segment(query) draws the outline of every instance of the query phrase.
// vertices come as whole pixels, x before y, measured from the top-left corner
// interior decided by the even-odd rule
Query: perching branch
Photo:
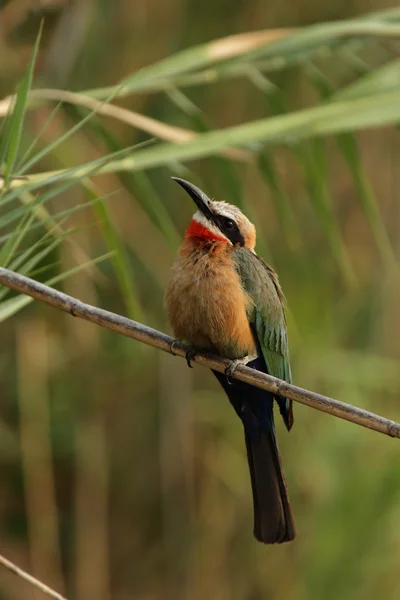
[[[30,296],[40,301],[78,317],[164,351],[185,358],[188,347],[163,333],[127,318],[82,302],[68,295],[29,278],[4,268],[0,268],[0,283],[9,288]],[[390,436],[400,438],[400,424],[357,407],[342,402],[298,387],[274,377],[245,366],[239,365],[232,376],[237,379],[309,406],[313,408]],[[223,373],[230,364],[230,360],[208,353],[198,352],[192,361]]]
[[[54,590],[19,567],[12,562],[5,558],[4,556],[0,555],[0,564],[38,589],[51,598],[55,600],[66,600],[66,598]]]

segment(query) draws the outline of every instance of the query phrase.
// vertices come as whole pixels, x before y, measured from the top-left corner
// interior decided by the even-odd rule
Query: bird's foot
[[[186,360],[188,367],[193,368],[191,362],[195,357],[197,353],[196,349],[193,347],[189,347],[185,355]],[[174,350],[176,345],[180,345],[181,343],[177,340],[175,340],[171,343],[170,348],[171,352],[173,355],[177,355]]]
[[[187,364],[189,368],[193,368],[193,366],[191,363],[191,362],[195,357],[197,353],[196,349],[194,347],[190,347],[187,351],[185,356]]]
[[[233,377],[236,370],[239,365],[246,365],[247,363],[251,358],[252,357],[247,356],[245,358],[232,360],[224,372],[227,378],[227,381],[229,385],[233,385],[232,377]]]

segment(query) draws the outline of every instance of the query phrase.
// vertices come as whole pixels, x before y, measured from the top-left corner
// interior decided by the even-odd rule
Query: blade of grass
[[[276,212],[289,247],[296,253],[303,246],[300,231],[296,223],[296,221],[289,197],[281,183],[273,158],[272,153],[264,149],[257,153],[259,170],[270,191]],[[267,101],[269,109],[272,110],[272,114],[281,114],[287,112],[287,106],[279,89],[272,84],[258,69],[252,68],[249,74],[249,79],[264,95]]]
[[[61,243],[61,238],[58,238],[49,244],[43,249],[41,251],[37,251],[34,257],[31,257],[28,261],[26,258],[27,253],[23,253],[18,258],[11,261],[9,268],[13,270],[19,270],[20,273],[24,275],[29,275],[34,267],[53,250]],[[6,295],[7,290],[0,290],[0,299]]]
[[[300,166],[302,170],[309,198],[314,211],[339,269],[344,280],[349,287],[353,287],[355,283],[355,274],[352,267],[344,244],[333,208],[333,204],[327,183],[328,178],[326,172],[325,147],[322,141],[316,139],[306,143],[295,143],[290,146],[290,150]],[[272,87],[270,82],[264,78],[262,74],[258,73],[256,78],[252,78],[253,82],[264,92],[270,111],[274,114],[286,114],[289,110],[283,93],[277,87]],[[274,190],[274,175],[267,162],[263,161],[264,173],[271,185]],[[285,221],[288,211],[286,202],[280,207],[280,211],[285,213]],[[279,206],[284,198],[279,197]]]
[[[352,177],[360,204],[365,217],[368,223],[383,263],[389,268],[391,268],[396,265],[396,260],[394,250],[390,241],[379,207],[379,202],[373,192],[363,168],[358,144],[353,134],[349,133],[342,133],[337,138],[338,144],[342,155]],[[335,97],[334,90],[329,80],[315,67],[310,67],[308,71],[310,79],[320,94],[323,100],[329,100]],[[367,76],[365,79],[371,83],[371,79]],[[374,87],[376,80],[372,80],[373,86]],[[380,76],[378,79],[384,84]],[[382,72],[381,68],[378,71]]]
[[[54,187],[42,194],[40,194],[35,198],[30,191],[21,190],[19,199],[23,202],[23,205],[14,209],[8,211],[2,218],[0,224],[0,230],[9,225],[24,215],[27,209],[35,209],[35,214],[38,219],[46,223],[46,226],[52,222],[52,218],[49,212],[44,207],[45,204],[58,195],[64,192],[77,183],[75,180],[69,180]]]
[[[56,239],[53,238],[53,233],[49,231],[32,245],[18,254],[9,266],[10,270],[17,271],[23,274],[27,275],[35,266],[45,255],[53,249],[61,242],[80,232],[87,231],[91,225],[85,225],[83,226],[67,230],[58,235]],[[60,225],[63,224],[66,219],[60,221]]]
[[[79,183],[83,178],[93,176],[103,166],[110,160],[118,159],[131,152],[134,149],[131,147],[93,160],[83,165],[79,165],[75,167],[60,170],[49,173],[45,180],[38,179],[31,175],[25,180],[13,180],[12,187],[6,191],[3,198],[0,198],[0,206],[3,206],[15,199],[23,192],[31,192],[43,187],[51,185],[55,183],[61,184],[67,180]],[[0,178],[0,184],[2,183]]]
[[[99,218],[99,225],[104,239],[110,251],[114,251],[111,261],[113,265],[115,274],[125,301],[129,316],[137,320],[142,320],[143,315],[143,311],[140,300],[138,289],[135,283],[134,275],[130,266],[129,258],[124,245],[118,233],[114,227],[104,200],[99,195],[94,185],[88,183],[85,187],[86,194],[92,201],[97,200],[94,204],[94,210]]]
[[[273,56],[269,58],[252,61],[243,60],[242,62],[229,60],[225,62],[214,65],[205,69],[167,79],[157,79],[142,86],[139,92],[150,92],[169,91],[171,87],[176,88],[190,87],[201,85],[208,85],[226,80],[242,77],[247,77],[250,70],[254,67],[263,72],[275,72],[306,63],[313,58],[321,55],[325,58],[335,58],[338,52],[344,49],[355,51],[364,47],[368,41],[364,38],[340,38],[326,46],[318,46],[308,53],[305,49],[303,53],[295,53],[289,57]],[[0,105],[0,118],[1,116],[1,103]]]
[[[51,152],[55,150],[59,145],[67,140],[77,132],[87,123],[91,120],[96,113],[96,107],[93,110],[74,126],[56,139],[54,141],[47,145],[33,157],[20,167],[18,171],[18,175],[23,175],[32,167],[40,161]]]
[[[385,91],[389,91],[399,89],[400,83],[400,58],[396,58],[383,66],[375,69],[362,77],[355,82],[332,94],[332,101],[340,101],[355,98],[364,97]]]
[[[227,191],[227,199],[241,208],[244,208],[244,196],[242,183],[232,163],[224,157],[220,156],[216,156],[213,162],[213,166],[219,178],[223,183],[223,189]],[[177,107],[186,115],[189,120],[191,127],[197,132],[204,133],[212,131],[212,127],[198,107],[180,90],[175,88],[167,92],[167,96],[172,102]]]
[[[21,140],[28,95],[32,84],[33,75],[43,27],[43,21],[40,26],[32,54],[27,71],[17,89],[15,104],[13,110],[10,123],[9,137],[7,141],[7,155],[5,161],[4,178],[5,188],[8,185],[17,157]]]
[[[275,166],[272,154],[262,150],[258,155],[258,166],[261,174],[269,189],[276,213],[282,228],[283,235],[288,245],[293,252],[300,251],[303,246],[302,239],[298,228],[289,197],[284,188],[281,184],[279,175]]]
[[[28,159],[30,155],[32,155],[34,150],[37,145],[43,134],[53,121],[55,117],[58,113],[62,105],[62,102],[58,102],[54,108],[51,111],[40,130],[31,143],[24,154],[21,158],[17,167],[16,168],[17,171],[21,169],[23,165]]]
[[[186,49],[146,67],[123,79],[120,94],[125,96],[135,91],[141,91],[153,82],[170,81],[174,77],[193,71],[217,62],[239,56],[262,44],[269,44],[279,37],[288,35],[293,30],[287,29],[283,30],[269,30],[259,31],[248,34],[240,34],[216,40]],[[95,90],[88,90],[82,93],[98,98],[104,97],[113,88],[109,87]]]
[[[339,49],[339,54],[342,59],[356,72],[358,76],[363,76],[367,73],[371,71],[371,66],[360,56],[358,54],[355,49],[351,48],[349,44]]]
[[[9,103],[6,105],[5,109],[1,115],[0,113],[0,119],[3,115],[5,117],[2,122],[0,129],[0,172],[2,176],[4,171],[4,166],[7,150],[7,146],[10,135],[11,121],[11,117],[14,106],[16,101],[16,97],[12,96]]]
[[[4,301],[0,303],[0,322],[2,322],[14,315],[31,302],[34,298],[19,295]],[[113,253],[110,252],[84,263],[76,266],[50,279],[45,283],[48,285],[53,285],[73,274],[81,271],[94,264],[97,264],[106,260],[111,257]]]
[[[157,227],[165,237],[172,250],[176,250],[180,244],[181,239],[178,231],[164,203],[146,174],[142,172],[128,172],[119,174],[120,180],[129,193],[136,199],[149,216],[151,220]],[[109,151],[116,152],[120,150],[120,143],[114,135],[97,120],[92,120],[91,125],[94,132],[102,139]]]
[[[19,200],[24,203],[21,207],[11,210],[1,218],[0,228],[8,226],[16,220],[24,215],[27,211],[31,211],[33,216],[38,220],[46,227],[52,231],[54,235],[62,235],[64,232],[59,223],[59,219],[53,218],[44,206],[44,203],[48,201],[56,195],[69,188],[75,182],[71,181],[55,187],[44,194],[40,195],[36,198],[28,191],[20,192]],[[76,240],[68,239],[68,243],[71,245],[72,253],[77,263],[88,260],[88,257]],[[63,212],[63,216],[67,216],[76,212],[75,206]],[[31,230],[35,227],[32,223],[28,229]],[[0,242],[8,237],[2,236]],[[79,205],[78,209],[84,208],[85,206]],[[60,213],[54,217],[61,217]]]
[[[26,296],[18,296],[11,298],[0,303],[0,323],[3,322],[18,312],[27,305],[29,304],[32,299]]]
[[[52,142],[46,146],[33,157],[20,167],[18,173],[19,175],[23,174],[35,164],[42,159],[53,150],[68,139],[83,127],[96,113],[102,106],[114,98],[119,92],[120,86],[116,86],[106,99],[96,104],[88,114],[72,128],[67,131]]]
[[[264,119],[198,135],[195,140],[178,145],[172,144],[159,144],[150,149],[139,151],[133,155],[119,160],[110,160],[98,168],[97,173],[107,173],[121,171],[140,170],[167,165],[173,161],[185,161],[212,155],[224,148],[251,144],[257,141],[267,144],[291,144],[295,141],[362,129],[392,124],[400,120],[400,90],[379,94],[366,98],[331,103],[296,111],[290,114]],[[42,187],[52,182],[72,178],[81,178],[87,176],[88,166],[84,165],[73,170],[65,169],[44,173],[32,174],[29,179],[31,187]],[[23,186],[21,181],[14,181],[12,185],[17,189]]]
[[[50,229],[59,227],[59,222],[69,216],[75,213],[88,207],[92,207],[97,200],[91,200],[93,201],[84,202],[76,206],[73,206],[67,209],[59,211],[50,217],[49,220],[44,220],[38,223],[31,225],[28,232],[32,232],[37,229],[44,225]],[[13,231],[0,237],[0,243],[6,242],[13,235]],[[59,229],[57,235],[63,235],[65,232]],[[104,199],[106,196],[103,196]]]
[[[135,92],[152,91],[168,88],[172,85],[176,87],[183,86],[183,81],[178,79],[183,75],[189,74],[219,62],[227,61],[227,68],[234,69],[236,65],[243,70],[243,62],[249,64],[261,58],[275,58],[279,61],[280,69],[298,61],[298,57],[302,54],[302,60],[308,60],[315,54],[332,46],[336,47],[344,42],[347,37],[363,38],[367,36],[400,36],[400,26],[391,23],[400,19],[399,9],[377,12],[354,19],[308,26],[294,32],[290,30],[269,30],[255,33],[266,35],[259,37],[258,49],[252,50],[250,44],[240,47],[235,41],[235,36],[212,41],[183,51],[144,68],[124,79],[119,95],[125,96]],[[100,99],[106,97],[115,87],[111,87],[83,91],[84,94]],[[215,79],[215,70],[209,70],[207,78],[201,78],[201,82],[207,83]],[[276,39],[276,33],[281,38]]]
[[[48,251],[49,246],[53,244],[57,244],[78,232],[83,231],[88,229],[88,226],[84,226],[77,228],[68,230],[59,235],[54,241],[53,237],[53,233],[51,230],[46,232],[43,236],[27,248],[15,255],[15,257],[10,264],[9,269],[15,271],[19,271],[26,276],[42,257],[41,253],[41,249],[44,245],[44,251]],[[60,225],[64,223],[65,220],[61,220]]]
[[[280,56],[285,62],[290,62],[291,58],[297,54],[302,54],[308,57],[321,47],[325,47],[341,38],[352,37],[379,36],[400,37],[400,25],[389,23],[376,19],[370,19],[360,18],[345,20],[314,24],[303,28],[292,33],[292,34],[279,39],[269,46],[264,45],[250,52],[246,57],[242,57],[238,60],[254,61],[275,55]]]
[[[10,270],[16,271],[27,261],[28,261],[32,254],[34,254],[44,245],[49,243],[51,238],[51,234],[47,231],[46,234],[40,238],[27,248],[15,254],[13,259],[9,265]]]
[[[219,180],[223,183],[222,188],[227,191],[227,195],[226,199],[244,210],[256,227],[257,231],[262,232],[261,224],[260,224],[253,205],[250,200],[245,199],[242,182],[233,163],[229,159],[222,156],[216,156],[213,162],[213,167]],[[203,133],[211,131],[211,127],[204,115],[189,99],[184,93],[179,90],[174,89],[167,94],[171,101],[186,114],[190,121],[191,125],[195,130]],[[266,241],[267,237],[259,234],[257,242],[257,249],[267,260],[271,261],[272,255]]]
[[[338,136],[338,143],[345,161],[352,176],[361,205],[365,216],[368,221],[371,230],[382,261],[387,267],[391,268],[397,264],[393,247],[390,241],[381,213],[378,200],[374,193],[363,168],[360,155],[359,147],[356,140],[353,135],[347,133]]]
[[[17,227],[13,232],[0,251],[0,265],[5,267],[9,264],[17,250],[24,237],[29,230],[33,220],[34,220],[34,216],[33,212],[27,212],[21,220]]]
[[[100,99],[121,97],[137,91],[153,91],[197,83],[209,83],[220,78],[227,68],[229,76],[247,74],[248,67],[256,62],[261,69],[261,63],[257,58],[257,53],[250,52],[253,47],[261,46],[259,51],[261,58],[267,55],[271,58],[262,68],[282,69],[298,62],[308,60],[319,53],[324,53],[347,45],[349,36],[359,41],[365,40],[365,36],[378,35],[399,35],[399,27],[395,24],[400,18],[398,9],[369,13],[356,19],[307,26],[289,35],[292,30],[268,30],[224,38],[185,50],[147,67],[128,77],[122,83],[112,86],[80,92],[84,95]],[[0,118],[6,113],[5,107],[0,102]],[[203,67],[207,67],[218,64],[203,71],[197,71]],[[277,37],[282,39],[274,42]],[[190,78],[185,83],[185,77]]]
[[[332,199],[327,184],[328,179],[326,171],[326,154],[323,142],[320,140],[314,140],[308,145],[308,149],[303,145],[296,150],[301,159],[305,179],[311,202],[321,224],[329,245],[345,281],[349,287],[354,287],[357,281],[355,273],[349,258],[347,250],[344,244],[333,208]]]
[[[162,140],[179,143],[194,138],[195,132],[165,123],[133,111],[105,102],[101,102],[88,96],[64,90],[52,89],[44,89],[32,90],[29,97],[36,101],[45,100],[56,100],[67,105],[74,105],[78,107],[84,107],[96,112],[97,116],[101,115],[113,118],[118,120]],[[249,162],[251,159],[251,155],[245,151],[233,150],[227,150],[226,154],[235,159],[242,162]],[[11,96],[3,100],[0,104],[0,118],[5,110],[9,110],[12,105],[13,97]]]

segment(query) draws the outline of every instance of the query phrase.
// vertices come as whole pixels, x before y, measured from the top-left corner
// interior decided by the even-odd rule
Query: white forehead
[[[232,218],[238,225],[240,221],[247,220],[245,216],[238,207],[227,203],[223,201],[211,201],[211,210],[217,214],[225,217]]]

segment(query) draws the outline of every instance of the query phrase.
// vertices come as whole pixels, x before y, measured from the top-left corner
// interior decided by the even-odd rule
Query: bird
[[[293,424],[292,401],[232,378],[234,369],[240,362],[291,383],[292,379],[289,358],[284,296],[276,273],[255,251],[256,228],[238,207],[223,201],[212,200],[197,186],[179,177],[172,177],[192,198],[197,208],[190,222],[172,268],[165,294],[165,301],[169,322],[176,338],[190,346],[186,356],[189,366],[197,350],[211,351],[231,360],[231,366],[223,373],[213,371],[243,424],[253,498],[254,520],[254,537],[265,544],[288,542],[295,538],[296,530],[275,433],[273,406],[275,399],[288,432]]]

